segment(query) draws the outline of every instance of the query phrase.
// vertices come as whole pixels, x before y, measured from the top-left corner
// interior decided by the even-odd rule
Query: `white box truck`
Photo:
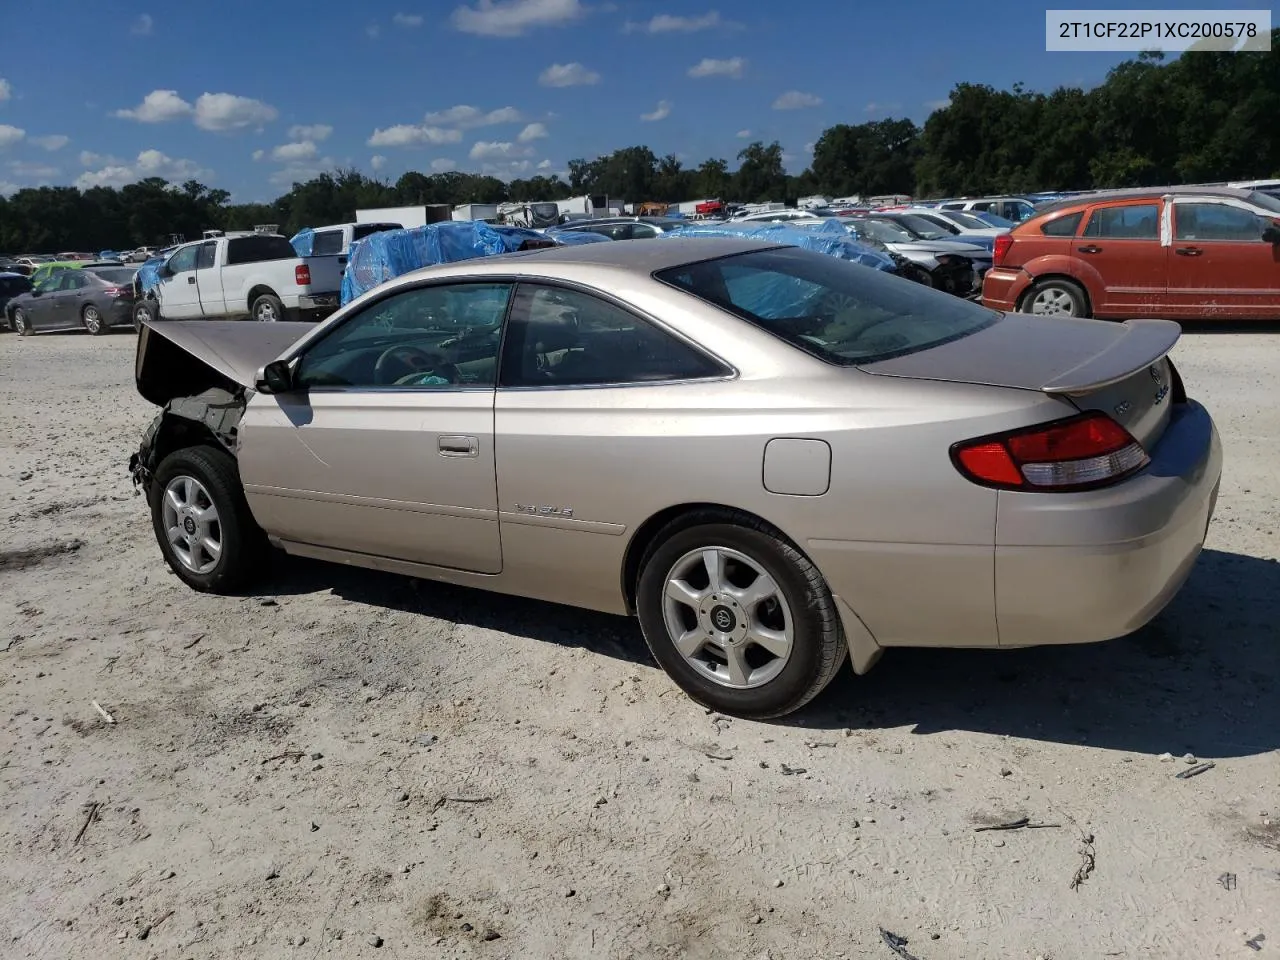
[[[482,221],[492,223],[499,222],[499,205],[495,203],[470,203],[454,206],[451,218],[455,221]]]
[[[392,222],[401,224],[405,228],[411,228],[452,219],[452,207],[446,204],[356,210],[355,222],[360,223],[375,223]]]

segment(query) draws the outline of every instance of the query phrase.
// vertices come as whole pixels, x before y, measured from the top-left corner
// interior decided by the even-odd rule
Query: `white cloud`
[[[18,184],[6,181],[0,180],[0,195],[5,196],[10,196],[23,188]]]
[[[12,146],[23,140],[26,137],[25,130],[10,125],[0,124],[0,149],[4,149]]]
[[[187,117],[193,114],[194,110],[191,104],[181,98],[175,90],[167,89],[157,89],[147,94],[140,105],[132,109],[122,109],[115,111],[114,116],[143,123],[157,123],[168,122]]]
[[[457,165],[455,161],[447,158],[439,158],[432,161],[430,166],[433,171],[440,173],[451,171],[456,169]]]
[[[737,132],[735,136],[738,138],[743,139],[750,137],[752,135],[752,131],[749,129],[742,129]]]
[[[935,111],[948,108],[951,104],[950,98],[945,99],[925,101],[923,105],[931,111]]]
[[[514,157],[529,155],[533,151],[529,148],[521,147],[510,142],[491,142],[479,141],[474,144],[469,153],[469,157],[474,160],[485,160]]]
[[[873,102],[867,103],[864,109],[868,113],[883,113],[901,109],[901,104],[897,102],[885,103]]]
[[[141,36],[149,36],[153,33],[154,21],[151,15],[143,13],[135,20],[130,29],[130,34]]]
[[[373,155],[370,159],[370,166],[374,172],[380,171],[386,166],[387,159],[384,155]]]
[[[276,108],[259,100],[226,93],[204,93],[196,100],[194,113],[196,125],[202,129],[217,132],[237,131],[252,128],[259,128],[275,120],[279,114]]]
[[[334,127],[324,124],[316,124],[312,125],[293,125],[288,132],[289,139],[293,141],[309,140],[317,143],[325,140],[332,134]]]
[[[547,170],[552,167],[552,163],[549,159],[545,159],[537,164],[537,169],[542,170]]]
[[[539,139],[545,138],[549,136],[546,126],[542,123],[535,122],[527,125],[523,128],[517,137],[517,141],[521,143],[527,143]]]
[[[392,20],[397,26],[408,28],[416,28],[422,26],[424,22],[423,16],[415,14],[407,14],[399,12],[393,15]]]
[[[519,122],[522,118],[518,110],[509,106],[485,112],[471,105],[457,105],[442,111],[427,113],[424,118],[424,124],[469,129],[498,124]]]
[[[426,125],[402,124],[383,129],[376,129],[367,141],[367,146],[378,147],[405,146],[424,143],[438,144],[460,142],[462,132]]]
[[[734,57],[726,59],[705,58],[687,71],[689,76],[695,78],[702,78],[716,76],[723,76],[735,79],[742,78],[747,61],[741,57]]]
[[[46,150],[53,152],[61,149],[70,143],[70,138],[64,135],[47,135],[29,138],[29,142]]]
[[[809,142],[805,143],[803,149],[806,154],[812,154],[816,146],[816,142]]]
[[[125,161],[116,158],[109,155],[103,155],[86,150],[79,153],[79,160],[82,166],[86,167],[91,167],[100,165],[109,166],[122,165]]]
[[[666,100],[661,100],[653,112],[640,114],[641,121],[659,121],[664,119],[670,115],[672,104]]]
[[[213,172],[202,168],[194,161],[187,159],[174,159],[155,149],[141,151],[134,162],[128,163],[90,155],[95,160],[104,160],[110,161],[99,170],[82,173],[74,182],[77,187],[84,190],[99,186],[119,187],[149,177],[160,177],[172,181],[180,181],[193,178],[200,179],[208,178]]]
[[[481,165],[480,172],[484,174],[497,177],[504,180],[509,180],[515,177],[528,173],[533,165],[528,159],[503,163]]]
[[[639,23],[629,21],[624,28],[626,32],[642,31],[652,34],[675,32],[694,32],[721,26],[723,22],[718,12],[713,10],[703,15],[692,17],[675,16],[663,14],[654,16],[651,20]]]
[[[451,17],[454,27],[459,31],[488,36],[509,37],[518,36],[531,28],[562,25],[580,17],[586,12],[579,0],[477,0],[475,7],[463,6],[456,8]]]
[[[49,181],[60,174],[60,168],[44,164],[25,161],[12,161],[7,165],[14,175],[29,180]]]
[[[3,78],[0,78],[0,102],[8,101],[12,95],[12,88],[10,82]]]
[[[266,155],[266,151],[262,149],[257,149],[253,151],[252,156],[253,161],[260,161]]]
[[[379,25],[375,23],[370,23],[365,29],[366,35],[371,39],[377,39],[380,35],[381,29]]]
[[[566,64],[554,64],[543,71],[539,78],[539,83],[544,86],[551,87],[565,87],[596,84],[600,79],[600,74],[587,68],[580,63],[574,62]]]
[[[333,157],[326,156],[314,161],[290,163],[272,173],[268,178],[269,182],[278,187],[286,188],[297,182],[303,182],[314,179],[322,173],[332,170],[337,165]]]
[[[287,162],[296,162],[313,159],[318,153],[318,149],[315,143],[310,141],[302,141],[279,145],[272,150],[271,157],[274,161]]]
[[[777,98],[772,105],[774,110],[793,110],[815,107],[823,103],[822,99],[814,94],[793,90],[784,93]]]

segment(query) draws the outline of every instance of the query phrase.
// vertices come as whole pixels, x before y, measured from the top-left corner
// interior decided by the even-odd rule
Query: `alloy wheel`
[[[191,476],[181,475],[170,480],[163,493],[163,524],[170,547],[181,564],[193,573],[204,574],[215,568],[222,554],[222,532],[218,511],[208,491],[200,481]]]

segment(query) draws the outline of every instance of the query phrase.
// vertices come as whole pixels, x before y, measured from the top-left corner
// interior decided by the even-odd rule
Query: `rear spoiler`
[[[1180,338],[1182,330],[1177,322],[1161,319],[1134,319],[1123,322],[1123,334],[1103,351],[1075,367],[1059,375],[1040,388],[1044,393],[1054,395],[1082,394],[1102,389],[1125,379],[1134,373],[1159,361],[1169,353]]]

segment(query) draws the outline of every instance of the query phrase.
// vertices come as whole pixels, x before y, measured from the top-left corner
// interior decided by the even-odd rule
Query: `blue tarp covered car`
[[[342,281],[340,302],[344,305],[371,289],[393,278],[423,267],[560,244],[561,240],[527,228],[488,224],[481,221],[447,221],[424,226],[379,232],[362,239],[352,245]],[[595,239],[610,242],[601,236]]]
[[[694,224],[676,231],[660,234],[657,239],[675,239],[697,237],[747,237],[773,243],[795,246],[847,260],[882,271],[893,272],[897,269],[895,261],[890,257],[853,239],[838,220],[832,219],[811,228],[801,228],[790,224],[749,222],[740,224],[726,223],[702,225]]]

